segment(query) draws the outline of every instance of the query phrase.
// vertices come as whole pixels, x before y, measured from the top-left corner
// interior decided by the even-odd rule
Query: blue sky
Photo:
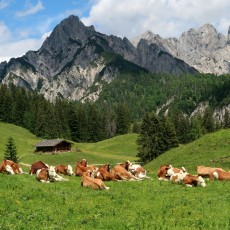
[[[85,25],[94,25],[97,31],[110,35],[111,34],[122,37],[126,36],[130,39],[143,33],[149,30],[163,37],[179,37],[181,33],[192,28],[197,28],[207,23],[214,25],[218,32],[227,35],[228,28],[230,25],[230,0],[0,0],[0,61],[8,60],[13,57],[18,57],[23,55],[29,50],[38,50],[45,39],[57,24],[70,15],[78,15]]]

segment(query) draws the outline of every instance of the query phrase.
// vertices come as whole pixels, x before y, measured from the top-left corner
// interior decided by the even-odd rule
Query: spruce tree
[[[19,160],[17,156],[17,151],[16,146],[12,137],[9,137],[6,145],[6,151],[5,149],[4,159],[9,160],[11,160],[15,162],[16,163],[18,163]]]
[[[160,123],[158,118],[154,113],[150,114],[147,113],[144,117],[143,120],[140,133],[137,140],[138,148],[138,152],[137,157],[139,157],[142,161],[146,162],[150,161],[160,155],[162,152],[161,148],[162,148],[161,144],[160,133]]]
[[[230,118],[229,113],[227,109],[225,109],[224,120],[223,121],[224,125],[224,129],[230,128]]]
[[[205,132],[209,133],[214,132],[215,128],[215,123],[213,117],[213,111],[209,106],[205,109],[202,121],[202,125],[205,131]]]
[[[125,104],[119,104],[117,108],[116,114],[117,116],[116,127],[117,125],[117,134],[120,135],[125,134],[129,132],[129,130],[131,123],[131,118],[129,109],[127,105]]]
[[[193,118],[192,117],[191,124],[190,140],[191,141],[193,141],[201,137],[202,136],[202,132],[201,117],[199,114],[198,116],[197,116]]]
[[[166,116],[165,118],[165,116],[160,119],[161,124],[160,133],[159,131],[160,136],[159,143],[161,143],[161,149],[162,153],[166,151],[175,147],[178,147],[179,142],[177,137],[175,128],[170,118]]]

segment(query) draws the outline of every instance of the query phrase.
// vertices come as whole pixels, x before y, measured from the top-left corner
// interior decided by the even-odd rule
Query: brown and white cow
[[[214,179],[213,178],[218,180],[221,181],[226,180],[230,180],[230,172],[224,171],[216,170],[210,175],[210,179]]]
[[[149,178],[151,178],[147,176],[147,172],[141,165],[137,164],[131,164],[133,165],[129,166],[129,171],[135,176],[140,179]]]
[[[31,174],[36,174],[36,172],[40,169],[44,169],[42,168],[47,169],[48,169],[49,166],[43,162],[41,161],[37,161],[33,163],[32,164],[30,168],[29,173],[29,174],[33,175]]]
[[[88,161],[85,159],[81,159],[83,160],[78,161],[76,165],[76,169],[75,174],[77,176],[82,176],[83,174],[83,172],[89,171],[88,170],[92,172],[96,172],[97,168],[96,166],[92,165],[88,165]]]
[[[105,186],[104,182],[100,179],[96,178],[93,178],[91,175],[92,172],[88,170],[88,171],[82,173],[82,177],[81,184],[82,187],[87,187],[97,190],[103,190],[103,189],[107,190],[110,188],[106,186]]]
[[[103,164],[105,165],[101,165],[98,169],[95,174],[95,178],[98,178],[104,181],[119,181],[123,179],[118,175],[118,174],[110,172],[110,164]]]
[[[15,161],[9,160],[3,160],[0,165],[0,173],[18,174],[22,174],[23,172],[21,168],[20,169],[19,164],[14,162]]]
[[[71,176],[74,175],[73,170],[71,165],[66,165],[68,166],[64,165],[60,164],[60,165],[55,166],[55,169],[56,173],[60,174],[67,175]]]
[[[171,165],[161,165],[159,169],[158,168],[157,176],[159,180],[169,180],[170,177],[168,176],[167,172],[171,167]]]
[[[167,171],[167,175],[170,177],[173,175],[177,173],[187,173],[186,169],[184,167],[178,168],[176,168],[171,165],[169,165],[169,169]]]
[[[130,166],[133,165],[128,161],[124,162],[126,163],[119,164],[115,166],[114,167],[111,171],[112,173],[116,173],[117,174],[124,180],[141,180],[128,171]]]
[[[55,168],[54,166],[49,166],[51,167],[47,168],[38,169],[36,173],[36,179],[41,182],[47,182],[45,183],[60,181],[66,181],[69,179],[66,179],[56,173]]]
[[[180,171],[182,172],[176,173],[174,173],[174,174],[170,176],[170,181],[173,183],[177,183],[178,184],[182,183],[185,176],[189,174],[186,172]]]
[[[183,182],[186,186],[191,187],[198,187],[196,186],[206,187],[206,184],[204,179],[200,176],[194,175],[196,176],[192,175],[189,174],[187,175],[183,178]]]
[[[202,166],[197,166],[197,175],[200,176],[205,177],[209,177],[215,170],[224,171],[226,171],[221,168],[208,167],[201,165]]]

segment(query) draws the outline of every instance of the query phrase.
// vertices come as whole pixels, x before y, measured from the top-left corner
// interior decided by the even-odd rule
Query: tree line
[[[41,95],[35,92],[24,89],[11,84],[7,86],[1,83],[0,88],[0,121],[14,124],[23,127],[27,129],[38,137],[46,139],[63,138],[69,139],[78,142],[95,142],[118,135],[124,134],[129,132],[131,122],[129,109],[125,103],[120,103],[112,109],[107,103],[103,104],[101,108],[97,105],[93,103],[87,102],[83,104],[76,102],[64,100],[57,98],[53,104],[47,100]]]

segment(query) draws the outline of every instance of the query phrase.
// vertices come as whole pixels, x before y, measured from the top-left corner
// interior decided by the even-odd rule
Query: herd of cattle
[[[147,172],[141,165],[137,164],[133,164],[129,161],[116,165],[110,170],[110,164],[105,164],[98,167],[94,165],[89,165],[87,160],[83,159],[78,161],[76,165],[75,174],[71,165],[64,165],[50,166],[41,161],[37,161],[33,163],[30,167],[29,174],[35,174],[38,181],[49,183],[50,182],[65,181],[69,180],[62,176],[65,175],[71,176],[73,175],[82,177],[81,182],[81,187],[89,187],[93,189],[110,189],[104,183],[104,181],[135,181],[142,180],[150,177],[147,176]],[[221,180],[230,180],[230,171],[226,171],[221,168],[214,168],[202,166],[197,166],[197,175],[192,175],[188,173],[184,167],[178,168],[172,167],[172,165],[162,165],[159,169],[157,175],[158,179],[161,180],[171,181],[172,183],[183,184],[190,187],[198,187],[196,186],[206,187],[205,178]],[[0,173],[19,174],[24,173],[17,163],[10,160],[3,160],[0,165]]]

